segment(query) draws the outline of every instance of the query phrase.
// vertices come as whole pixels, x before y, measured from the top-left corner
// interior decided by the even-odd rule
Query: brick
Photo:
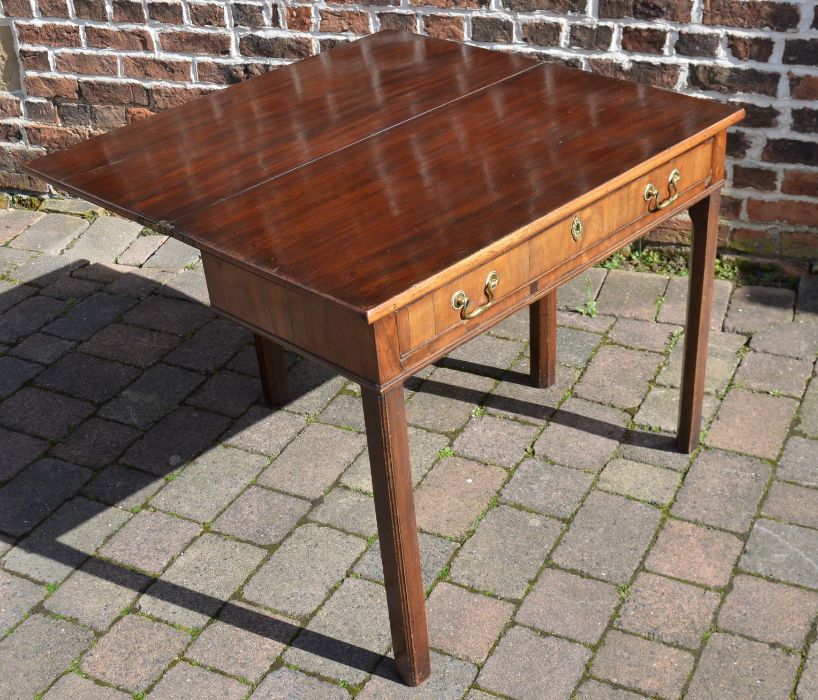
[[[569,44],[573,47],[589,49],[606,50],[610,48],[613,34],[613,27],[606,25],[593,25],[571,24]]]
[[[78,27],[67,24],[40,23],[36,25],[16,24],[17,35],[20,43],[50,47],[77,47],[82,46]]]
[[[703,23],[713,25],[724,25],[745,28],[766,28],[778,31],[792,30],[798,27],[800,16],[797,4],[761,1],[749,4],[740,0],[712,0],[705,8],[703,16]]]
[[[311,40],[303,37],[263,36],[255,34],[250,34],[242,37],[239,41],[239,52],[245,56],[259,56],[284,59],[297,59],[309,57],[313,52]]]
[[[515,599],[521,598],[559,536],[561,528],[559,523],[531,513],[526,513],[507,506],[501,506],[489,511],[474,534],[463,546],[451,566],[451,579],[458,583],[506,598]]]
[[[515,627],[505,634],[478,676],[478,685],[523,700],[540,700],[543,696],[543,689],[547,687],[549,696],[556,698],[569,697],[583,672],[584,666],[590,656],[590,651],[580,645],[552,637],[540,637],[531,631],[520,627]]]
[[[622,31],[621,45],[623,50],[627,51],[656,54],[662,54],[667,38],[667,32],[660,29],[625,26]]]
[[[65,620],[55,620],[40,614],[33,614],[10,635],[0,642],[0,695],[11,698],[27,698],[39,695],[59,676],[67,669],[70,664],[94,640],[91,631]]]
[[[159,35],[160,47],[165,51],[180,53],[201,54],[227,56],[230,51],[230,36],[226,34],[211,32],[173,31],[162,31]]]
[[[20,621],[26,613],[38,603],[45,595],[46,591],[43,587],[32,582],[4,571],[0,571],[0,599],[4,600],[0,611],[0,634],[4,634]]]
[[[510,480],[501,493],[501,501],[505,503],[514,503],[535,511],[561,518],[570,518],[576,510],[594,480],[592,475],[574,469],[570,469],[537,460],[530,459],[521,463]]]
[[[156,110],[162,110],[174,108],[193,100],[200,96],[210,91],[204,88],[184,87],[177,87],[154,85],[150,91],[152,102],[152,108]]]
[[[366,548],[366,540],[313,524],[305,524],[296,529],[280,546],[272,556],[244,587],[243,595],[247,600],[297,616],[309,615],[319,606],[336,583],[345,576],[347,570]]]
[[[693,700],[718,697],[727,700],[755,698],[789,697],[799,663],[798,657],[760,643],[717,632],[708,641],[689,687],[687,697]]]
[[[791,170],[787,170],[784,174],[781,189],[784,194],[805,195],[810,195],[818,190],[818,172]]]
[[[190,5],[190,16],[192,24],[196,26],[203,26],[222,27],[226,26],[225,17],[225,10],[224,6],[216,3],[196,3]]]
[[[33,11],[30,0],[5,0],[3,4],[4,8],[4,12],[7,17],[33,17]]]
[[[303,697],[312,700],[348,700],[349,694],[339,686],[330,684],[287,667],[281,667],[267,676],[254,693],[259,700],[278,700],[285,698]]]
[[[818,555],[818,533],[814,530],[764,519],[760,519],[755,522],[739,565],[745,571],[812,588],[818,588],[818,573],[813,563]]]
[[[466,535],[473,522],[486,508],[490,499],[505,480],[506,472],[499,467],[483,465],[475,462],[455,457],[441,460],[433,467],[419,487],[416,494],[417,523],[420,529],[449,537],[460,538]]]
[[[818,462],[814,458],[818,446],[818,442],[797,436],[792,436],[787,441],[784,452],[780,459],[776,473],[777,478],[796,482],[806,486],[818,486]]]
[[[813,225],[816,220],[815,206],[812,202],[782,198],[774,200],[749,199],[747,209],[750,220],[762,222],[771,221],[781,221],[796,225]]]
[[[799,75],[789,74],[790,90],[791,97],[802,100],[810,100],[818,98],[818,76],[806,75]]]
[[[103,22],[107,20],[107,13],[104,0],[75,0],[73,4],[77,18],[95,20]]]
[[[745,167],[734,165],[733,181],[734,187],[747,188],[754,188],[761,191],[772,191],[775,189],[777,180],[777,173],[773,170],[762,168],[757,168]]]
[[[674,45],[674,49],[677,55],[697,57],[715,57],[720,45],[720,36],[715,33],[708,33],[689,31],[680,31],[677,39]]]
[[[680,475],[668,469],[640,463],[625,459],[614,459],[602,471],[598,484],[599,488],[619,494],[661,505],[669,503],[672,499],[681,481]]]
[[[232,3],[232,17],[234,26],[239,26],[253,28],[260,28],[264,26],[263,7],[259,5],[244,3]],[[290,29],[296,29],[296,27],[289,26]]]
[[[153,51],[155,47],[151,36],[145,29],[129,29],[89,26],[85,30],[88,47],[97,48],[130,51]]]
[[[634,572],[653,537],[660,520],[660,512],[650,506],[598,491],[594,491],[587,497],[553,555],[553,561],[560,566],[576,570],[609,581],[620,583],[626,582]]]
[[[771,128],[779,125],[781,115],[781,111],[770,105],[764,106],[757,105],[749,102],[742,102],[741,105],[745,110],[746,114],[744,121],[742,122],[743,126],[757,128]]]
[[[633,60],[627,69],[624,65],[611,60],[600,58],[589,58],[588,63],[591,71],[600,74],[656,87],[673,88],[677,85],[679,77],[679,66],[665,63],[655,63]]]
[[[120,23],[144,23],[146,19],[142,3],[132,0],[113,0],[112,6],[113,12],[113,21]]]
[[[651,550],[645,562],[646,568],[657,573],[713,587],[722,587],[727,584],[733,567],[742,547],[741,541],[732,535],[682,521],[668,520],[659,535],[657,542]]]
[[[697,649],[711,622],[721,599],[717,593],[649,573],[642,572],[629,591],[616,619],[616,626],[621,629],[663,642],[693,649]]]
[[[497,17],[474,17],[472,20],[472,40],[478,42],[511,43],[513,36],[512,23],[507,20]]]
[[[786,39],[782,61],[785,64],[808,65],[813,66],[818,65],[818,40],[812,39]]]
[[[381,30],[388,30],[416,32],[416,16],[411,14],[392,12],[378,13],[379,26]],[[287,8],[287,27],[294,29],[304,27],[303,31],[309,31],[311,26],[311,17],[308,8]],[[434,18],[430,25],[425,27],[427,32],[430,36],[436,36],[433,32],[439,30],[441,26],[435,27],[436,20],[443,16],[430,16],[423,17],[426,23],[430,17]],[[451,25],[457,25],[457,18],[446,17],[452,20]]]
[[[818,145],[814,142],[783,138],[769,138],[762,152],[762,160],[766,162],[799,164],[813,167],[818,166]]]
[[[458,657],[477,663],[483,663],[511,615],[514,609],[511,604],[468,591],[464,589],[442,581],[434,589],[427,604],[429,625],[430,645]]]
[[[418,535],[423,583],[424,589],[428,589],[434,582],[444,567],[448,562],[457,545],[449,540],[420,532]],[[380,543],[376,541],[358,562],[355,567],[355,573],[380,583],[384,582],[381,556]]]
[[[142,692],[157,679],[168,664],[179,654],[190,639],[188,634],[163,624],[134,615],[127,615],[115,624],[111,629],[83,659],[80,666],[83,671],[102,680],[122,687],[132,692]]]
[[[116,57],[95,54],[75,52],[62,52],[55,55],[55,69],[62,72],[91,75],[117,76],[118,62]]]
[[[775,97],[777,93],[779,78],[779,74],[756,69],[736,68],[703,64],[690,65],[689,80],[691,85],[698,88],[731,94],[738,92],[758,94]]]
[[[455,41],[463,41],[464,37],[464,28],[465,24],[463,18],[444,15],[423,15],[424,29],[428,35],[440,39]],[[381,26],[383,26],[383,20],[381,20]]]
[[[370,26],[369,17],[367,13],[359,11],[333,10],[319,10],[319,25],[320,31],[339,33],[348,32],[358,34],[366,34],[370,33]]]
[[[768,62],[772,54],[774,44],[773,40],[768,38],[755,36],[750,37],[746,36],[732,35],[728,35],[727,43],[730,50],[734,57],[740,60],[749,61]]]
[[[188,82],[191,78],[191,63],[186,61],[126,56],[122,58],[124,75],[130,77],[145,80],[160,80]]]
[[[523,41],[540,46],[559,46],[562,27],[559,23],[542,21],[536,22],[527,22],[521,25]]]

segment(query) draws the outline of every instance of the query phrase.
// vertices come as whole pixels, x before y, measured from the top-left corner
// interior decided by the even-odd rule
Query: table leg
[[[286,361],[282,347],[273,341],[254,333],[254,341],[260,374],[264,401],[269,406],[276,406],[283,405],[288,400],[287,372]]]
[[[717,248],[720,199],[720,192],[716,192],[690,207],[689,213],[693,224],[693,231],[688,302],[677,441],[678,449],[686,453],[692,452],[698,444],[701,422],[712,301],[715,259]]]
[[[543,388],[549,387],[556,381],[557,327],[557,290],[555,289],[529,306],[530,324],[530,376],[532,386]]]
[[[431,674],[424,595],[416,524],[403,389],[400,384],[384,393],[362,387],[363,404],[377,520],[395,662],[399,674],[408,685],[417,686]]]

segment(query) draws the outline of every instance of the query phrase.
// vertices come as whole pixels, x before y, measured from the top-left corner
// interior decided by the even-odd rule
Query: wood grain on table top
[[[514,56],[403,33],[383,32],[292,65],[31,163],[30,171],[71,192],[179,236],[206,250],[271,278],[330,299],[375,320],[474,257],[507,246],[567,214],[568,210],[738,121],[743,113],[734,107]]]

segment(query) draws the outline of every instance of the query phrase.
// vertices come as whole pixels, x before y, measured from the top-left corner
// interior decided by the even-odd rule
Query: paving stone
[[[530,362],[528,358],[524,358],[514,365],[512,370],[503,375],[503,379],[484,400],[484,406],[491,413],[529,423],[541,425],[551,416],[565,395],[575,382],[578,376],[577,370],[561,365],[557,365],[555,383],[546,389],[531,386],[529,382],[529,370]]]
[[[183,269],[159,289],[159,294],[196,301],[209,306],[209,296],[203,270],[198,263],[195,267]]]
[[[790,697],[799,663],[798,657],[760,643],[717,632],[708,641],[690,685],[686,697],[695,700],[718,698],[725,700],[767,700],[771,698],[786,698]]]
[[[609,332],[609,340],[627,347],[661,353],[667,348],[674,334],[682,331],[682,326],[656,323],[639,319],[619,318]]]
[[[739,389],[732,389],[723,401],[707,436],[704,442],[709,446],[732,450],[767,459],[776,459],[785,441],[798,406],[797,402],[792,399],[761,394]]]
[[[688,652],[612,630],[606,637],[594,660],[591,671],[596,677],[664,698],[679,698],[694,664],[694,657]]]
[[[11,308],[18,303],[36,293],[35,287],[16,283],[11,281],[0,279],[0,314]],[[0,262],[0,274],[2,274],[2,265]]]
[[[5,355],[0,356],[0,398],[5,398],[11,394],[33,377],[34,377],[43,370],[41,365]]]
[[[6,556],[4,566],[10,570],[40,581],[57,584],[68,576],[113,533],[131,517],[129,513],[78,497],[64,504],[27,537],[18,543]]]
[[[366,537],[373,537],[377,532],[374,502],[372,498],[346,488],[336,487],[325,495],[321,503],[317,505],[310,514],[310,519],[325,524]]]
[[[88,226],[88,222],[82,218],[63,214],[50,214],[35,221],[24,231],[9,242],[10,247],[55,254],[67,247],[71,241],[82,233]]]
[[[293,412],[311,415],[317,415],[346,383],[345,379],[326,367],[310,360],[302,359],[291,367],[288,373],[289,394],[290,400],[287,405],[287,409]]]
[[[72,199],[46,198],[38,209],[43,212],[52,212],[79,215],[88,218],[99,216],[103,213],[103,208],[80,199]]]
[[[18,280],[17,273],[19,268],[25,266],[29,260],[34,258],[36,254],[30,251],[21,250],[0,246],[0,274],[7,275]]]
[[[818,559],[818,531],[797,526],[764,519],[760,519],[755,522],[739,565],[745,571],[812,588],[818,589],[818,567],[815,563]]]
[[[127,272],[127,268],[120,267],[114,264],[100,263],[92,263],[88,264],[85,260],[80,262],[83,263],[71,271],[71,275],[92,281],[104,285],[111,283]]]
[[[558,287],[558,309],[576,310],[585,306],[587,299],[596,299],[607,274],[607,269],[595,267],[586,270],[581,274]]]
[[[659,466],[677,471],[685,471],[691,455],[679,451],[676,445],[676,434],[672,435],[635,430],[629,432],[620,446],[620,455],[624,458],[643,463]]]
[[[661,386],[653,386],[645,398],[634,418],[634,422],[640,425],[645,425],[657,430],[668,432],[675,432],[677,428],[681,393],[679,389]],[[702,409],[702,426],[708,426],[719,405],[718,399],[711,394],[704,394]]]
[[[658,314],[658,321],[662,323],[675,324],[683,327],[686,323],[689,277],[671,276],[668,286],[665,292],[665,300]],[[710,326],[711,330],[720,330],[727,310],[732,289],[732,285],[729,281],[716,279],[713,283],[713,297],[711,309],[711,321]]]
[[[488,332],[492,335],[499,337],[522,341],[529,340],[529,313],[527,309],[522,310],[508,317],[498,324],[492,327]]]
[[[194,332],[213,317],[213,311],[199,304],[161,296],[150,296],[130,310],[124,317],[125,322],[151,329],[177,335],[184,336]]]
[[[580,502],[593,482],[593,476],[580,471],[546,463],[535,459],[529,459],[521,463],[510,480],[501,493],[501,502],[519,504],[526,508],[561,518],[570,518],[578,507]]]
[[[154,364],[161,358],[178,345],[179,339],[175,336],[168,334],[119,323],[114,323],[102,329],[79,347],[82,351],[93,355],[134,365],[142,368],[146,368]]]
[[[52,453],[60,458],[95,469],[99,469],[115,461],[133,441],[139,437],[140,432],[134,428],[92,416],[60,442],[52,448]]]
[[[506,467],[510,467],[517,463],[531,445],[537,432],[537,428],[486,415],[473,417],[458,436],[453,445],[455,452],[469,458]]]
[[[257,379],[242,374],[226,371],[221,371],[211,377],[193,394],[187,400],[188,404],[235,418],[240,416],[254,403],[261,398],[261,385]]]
[[[548,633],[570,638],[591,645],[596,644],[602,635],[619,601],[619,595],[613,585],[581,577],[555,569],[547,568],[543,572],[519,609],[515,618],[517,622],[534,627]]]
[[[55,613],[77,619],[81,623],[100,631],[106,630],[151,582],[148,577],[99,559],[90,558],[66,580],[60,586],[58,590],[45,601],[44,607]]]
[[[649,388],[649,383],[654,377],[662,359],[661,355],[607,345],[602,347],[593,359],[574,391],[575,395],[581,398],[614,405],[620,408],[636,408],[642,401]]]
[[[327,405],[318,418],[323,422],[342,427],[353,429],[361,432],[365,432],[365,427],[362,403],[360,398],[344,394],[339,394]]]
[[[357,697],[363,700],[410,700],[414,698],[460,698],[473,680],[477,673],[477,667],[467,662],[431,651],[432,676],[419,688],[407,687],[396,673],[394,664],[391,659],[386,659],[380,664],[375,673]]]
[[[418,527],[423,530],[450,537],[460,538],[465,536],[473,522],[487,507],[490,499],[500,488],[507,475],[503,469],[455,457],[441,460],[430,471],[416,492],[416,507]]]
[[[676,516],[720,528],[742,533],[749,529],[771,473],[770,467],[759,460],[716,450],[705,450],[700,453],[687,475],[671,511]]]
[[[279,543],[311,507],[308,501],[252,486],[237,498],[233,504],[217,518],[211,529],[265,546]]]
[[[605,467],[600,476],[598,486],[602,489],[623,495],[657,504],[666,504],[671,501],[681,481],[681,475],[670,470],[625,459],[618,458],[613,460]]]
[[[733,567],[742,549],[742,542],[732,535],[689,523],[675,520],[667,520],[645,562],[646,568],[657,573],[713,587],[722,587],[727,584]]]
[[[77,492],[93,473],[88,469],[56,459],[46,458],[37,461],[27,467],[0,489],[0,529],[16,537],[27,532],[54,510],[62,502]]]
[[[4,245],[23,232],[27,228],[38,221],[44,216],[43,212],[25,210],[23,209],[10,209],[0,212],[0,245]]]
[[[71,254],[79,258],[83,258],[93,262],[114,262],[130,245],[140,234],[142,226],[138,223],[117,217],[107,216],[100,216],[94,220],[80,238],[75,241],[70,250]]]
[[[154,293],[161,290],[162,284],[172,278],[174,273],[166,270],[150,269],[135,269],[125,266],[118,265],[113,266],[117,273],[116,279],[109,282],[105,289],[108,293],[131,297],[135,299],[144,299]]]
[[[204,700],[240,700],[246,696],[249,688],[237,681],[200,667],[182,662],[172,667],[160,680],[152,690],[150,695],[157,700],[175,700],[182,697],[194,697]]]
[[[90,498],[126,509],[131,509],[142,505],[164,484],[163,480],[149,475],[143,472],[118,465],[113,465],[103,470],[100,474],[85,486],[82,493]]]
[[[808,436],[814,438],[818,437],[818,379],[814,378],[811,382],[802,402],[800,410],[800,419],[797,428]]]
[[[299,630],[298,625],[290,620],[240,602],[229,602],[219,615],[219,619],[208,625],[186,652],[186,657],[196,662],[257,683],[270,667],[286,645]]]
[[[818,529],[818,490],[775,481],[771,487],[762,510],[762,514],[771,517]]]
[[[431,646],[469,661],[480,664],[484,661],[513,613],[513,606],[509,603],[475,593],[446,582],[441,582],[436,586],[428,600],[427,609],[430,642]]]
[[[199,251],[194,247],[173,238],[169,238],[143,263],[143,267],[148,268],[156,268],[179,269],[196,262],[200,257]]]
[[[808,381],[812,373],[813,360],[801,360],[756,352],[751,352],[743,359],[733,381],[749,389],[773,393],[780,393],[784,395],[799,398],[803,395]]]
[[[756,577],[737,576],[720,612],[718,621],[720,628],[760,640],[793,648],[802,647],[818,611],[818,594],[789,586],[770,582]]]
[[[793,320],[793,306],[795,294],[792,290],[781,288],[753,286],[748,285],[734,290],[724,325],[725,330],[745,334],[751,334],[777,324]]]
[[[697,649],[712,620],[721,597],[714,592],[649,573],[644,572],[639,574],[619,612],[615,625],[621,629],[663,642],[693,649]]]
[[[150,502],[153,507],[201,522],[207,522],[213,520],[237,495],[243,491],[268,463],[268,458],[232,448],[217,446],[208,451],[186,467],[177,478],[166,485]]]
[[[750,342],[750,346],[754,351],[801,359],[814,360],[818,351],[818,326],[811,323],[784,323],[763,330],[754,334]]]
[[[590,651],[580,645],[552,637],[540,637],[529,630],[514,626],[502,639],[481,671],[477,681],[480,686],[523,700],[557,700],[569,697],[583,672],[585,664],[590,656]]]
[[[818,442],[797,436],[792,436],[787,441],[784,452],[779,462],[776,474],[778,478],[790,481],[794,481],[806,486],[818,486],[818,460],[816,456],[818,452]]]
[[[438,434],[409,426],[408,431],[410,461],[413,485],[417,485],[438,458],[439,451],[450,445],[448,439]],[[352,464],[343,474],[340,482],[353,489],[372,493],[371,471],[368,450],[363,450]]]
[[[222,438],[225,444],[236,447],[273,456],[277,455],[284,447],[306,424],[304,419],[286,411],[270,409],[262,406],[253,406],[230,428],[229,433]]]
[[[346,579],[310,622],[305,631],[283,655],[284,661],[308,671],[359,685],[374,668],[390,644],[390,636],[384,589],[380,585],[359,579]]]
[[[46,593],[45,588],[23,578],[4,571],[0,570],[0,638],[8,630],[22,619],[24,615],[42,599]]]
[[[425,590],[430,587],[450,559],[457,545],[449,540],[420,532],[418,536],[423,583]],[[355,566],[354,572],[361,576],[382,583],[384,582],[381,555],[380,544],[377,540],[367,551]]]
[[[157,574],[164,570],[170,561],[182,552],[201,531],[200,527],[193,523],[158,512],[143,510],[138,513],[102,547],[99,553],[106,557],[153,574]]]
[[[16,251],[22,254],[13,258],[6,253],[3,257],[6,261],[17,266],[6,274],[19,282],[42,288],[47,286],[59,278],[67,276],[87,265],[87,261],[74,259],[70,256],[58,256],[46,254],[37,254],[32,251]],[[13,249],[5,248],[2,251],[10,251]]]
[[[551,422],[534,445],[535,454],[555,461],[566,466],[598,472],[611,457],[624,435],[629,416],[620,410],[575,398],[570,398],[552,417]]]
[[[262,474],[259,478],[258,483],[288,492],[302,497],[314,499],[322,495],[354,459],[365,447],[365,438],[356,433],[320,424],[313,424],[307,426],[284,450]]]
[[[6,481],[12,477],[42,454],[48,448],[48,443],[21,433],[0,428],[0,442],[3,446],[3,458],[0,462],[0,481]]]
[[[590,679],[582,684],[577,690],[574,696],[574,700],[640,700],[643,696]]]
[[[263,559],[267,552],[251,545],[228,540],[211,533],[205,533],[183,552],[139,600],[140,609],[147,614],[187,628],[202,627],[222,605],[222,601],[232,595]]]
[[[602,579],[623,584],[629,580],[650,543],[660,520],[660,512],[651,506],[599,491],[592,491],[578,512],[553,556],[554,562],[561,566],[577,570]]]
[[[598,334],[602,334],[609,330],[616,318],[610,316],[599,316],[593,317],[574,312],[566,311],[558,311],[557,316],[558,327],[572,328]]]
[[[493,387],[494,379],[439,366],[423,383],[418,391],[407,405],[407,416],[409,424],[439,432],[450,432],[460,429],[469,419],[473,410]]]
[[[70,340],[79,341],[87,340],[100,330],[114,321],[134,304],[133,300],[114,295],[99,292],[73,306],[66,314],[48,324],[44,329],[48,333]]]
[[[474,534],[463,546],[451,566],[451,577],[453,581],[506,598],[519,599],[525,594],[528,584],[535,576],[560,534],[561,524],[533,513],[521,511],[507,506],[500,506],[489,511]]]
[[[747,341],[744,336],[728,333],[710,332],[707,362],[705,377],[705,393],[717,393],[723,391],[727,386],[739,361],[738,353]],[[669,357],[666,365],[657,377],[657,383],[665,386],[680,387],[682,370],[683,358],[684,337],[680,337]]]
[[[42,326],[60,315],[65,305],[62,301],[48,297],[34,296],[21,301],[3,314],[0,318],[0,342],[13,343],[37,330]]]
[[[600,314],[606,314],[646,320],[653,320],[657,310],[657,299],[664,295],[668,282],[668,278],[663,276],[648,273],[620,270],[609,271],[598,297],[597,309]]]
[[[818,276],[814,275],[805,275],[800,278],[795,310],[796,312],[795,317],[797,322],[812,321],[818,321]]]
[[[818,696],[818,663],[813,652],[807,660],[800,678],[795,696],[797,700],[808,700]]]
[[[117,259],[117,263],[121,265],[138,267],[143,264],[169,237],[161,235],[141,235],[134,240],[124,253],[120,254]]]
[[[66,352],[76,345],[75,343],[40,333],[34,333],[20,342],[10,350],[10,354],[29,360],[43,364],[50,364],[60,357]]]
[[[128,450],[122,459],[125,463],[157,475],[165,475],[181,467],[208,447],[215,438],[223,432],[228,421],[224,417],[187,407],[180,407],[162,419]]]
[[[476,369],[485,376],[499,377],[503,370],[507,370],[523,351],[523,346],[521,342],[501,338],[486,334],[481,334],[452,351],[446,358],[437,362],[442,368],[447,366],[467,372]]]
[[[93,640],[92,632],[68,621],[51,619],[40,614],[34,614],[21,624],[11,635],[0,641],[0,696],[7,698],[32,698],[43,692]]]
[[[82,399],[99,403],[112,398],[140,373],[135,368],[101,359],[82,353],[69,353],[58,360],[37,377],[36,384],[46,389],[57,391]]]
[[[600,343],[602,339],[599,334],[570,328],[558,327],[557,332],[557,359],[558,363],[574,367],[584,368],[594,351]]]
[[[69,673],[62,677],[43,697],[48,700],[127,700],[130,696],[125,693],[109,687],[100,685],[89,679],[74,673]]]
[[[164,624],[131,614],[118,621],[83,658],[80,665],[81,670],[101,680],[118,686],[135,693],[144,691],[157,679],[172,660],[179,654],[191,639],[187,633]]]
[[[243,595],[247,600],[300,617],[310,614],[324,599],[329,592],[366,548],[366,543],[363,539],[342,533],[333,529],[312,524],[305,524],[296,529],[280,546],[272,556],[244,587]]]
[[[100,288],[99,284],[95,282],[77,277],[67,276],[61,276],[44,288],[41,292],[41,294],[57,298],[66,301],[70,300],[74,303],[89,296],[95,292]]]
[[[281,667],[266,677],[263,682],[252,695],[253,700],[348,700],[350,696],[346,691],[339,686],[330,684],[286,667]]]
[[[168,362],[191,369],[210,372],[227,362],[248,340],[248,331],[242,327],[230,321],[222,319],[215,319],[200,329],[189,339],[169,354],[167,358]],[[166,300],[177,304],[183,304],[188,308],[194,304],[172,300]]]

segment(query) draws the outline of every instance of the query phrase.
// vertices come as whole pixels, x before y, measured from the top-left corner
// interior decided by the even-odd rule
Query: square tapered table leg
[[[264,401],[268,406],[279,406],[285,404],[288,399],[287,368],[283,349],[280,345],[258,334],[254,334],[254,341],[261,381]]]
[[[543,388],[549,388],[556,380],[557,328],[557,290],[554,289],[541,298],[529,305],[530,325],[530,379],[532,386]]]

